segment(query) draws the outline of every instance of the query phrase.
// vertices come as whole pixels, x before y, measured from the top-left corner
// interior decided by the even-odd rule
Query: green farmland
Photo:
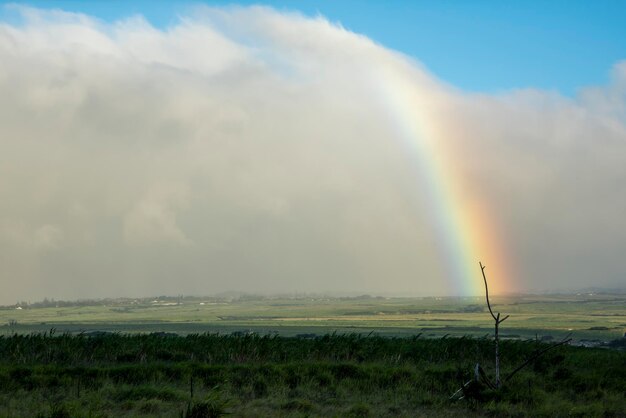
[[[493,324],[482,297],[466,298],[384,298],[378,297],[332,298],[313,297],[283,298],[242,297],[234,298],[180,298],[122,299],[70,305],[62,302],[49,302],[47,307],[6,307],[0,311],[0,333],[7,335],[18,333],[45,332],[53,328],[58,332],[75,333],[97,331],[124,332],[168,332],[181,334],[213,332],[226,333],[237,331],[294,336],[300,334],[354,333],[393,336],[411,336],[419,334],[425,337],[458,336],[482,336],[492,333]],[[626,329],[626,295],[576,295],[493,297],[493,309],[511,316],[502,326],[503,337],[515,339],[543,338],[556,339],[571,333],[575,340],[594,340],[607,341],[622,337]]]

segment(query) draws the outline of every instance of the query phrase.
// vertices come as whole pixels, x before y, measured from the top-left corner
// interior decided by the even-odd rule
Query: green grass
[[[88,332],[92,330],[130,333],[145,332],[172,332],[184,335],[192,333],[250,331],[291,336],[308,333],[321,335],[335,331],[342,333],[374,333],[390,336],[408,336],[420,333],[424,336],[440,337],[444,335],[457,336],[469,335],[480,336],[491,333],[493,324],[484,306],[482,297],[468,298],[369,298],[309,298],[287,299],[262,298],[240,300],[188,298],[182,299],[181,304],[153,303],[151,299],[95,302],[88,306],[76,306],[14,309],[9,307],[0,310],[0,334],[44,332],[54,328],[59,332]],[[542,296],[495,297],[493,301],[494,309],[512,315],[501,327],[505,338],[530,338],[550,336],[559,338],[571,332],[576,340],[588,339],[611,340],[623,336],[626,328],[626,295],[558,295]]]
[[[518,374],[499,392],[484,390],[474,399],[450,401],[449,396],[472,376],[473,365],[478,361],[489,374],[493,372],[493,343],[490,339],[460,338],[439,339],[366,337],[358,335],[328,335],[315,338],[291,338],[278,336],[197,334],[180,337],[156,335],[107,335],[96,337],[41,334],[0,337],[0,416],[92,416],[97,417],[140,416],[210,416],[207,411],[228,412],[235,416],[406,416],[538,416],[623,417],[626,410],[626,355],[624,351],[561,346],[549,352]],[[511,340],[502,342],[502,368],[505,375],[544,344]]]

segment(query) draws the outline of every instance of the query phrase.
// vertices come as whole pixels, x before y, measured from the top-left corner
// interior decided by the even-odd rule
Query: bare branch
[[[457,400],[461,400],[465,398],[465,389],[473,382],[479,383],[482,381],[485,385],[491,389],[495,390],[496,388],[490,381],[482,367],[477,363],[474,369],[474,379],[467,382],[460,387],[456,392],[451,395],[449,399],[454,399],[457,395],[462,394]]]
[[[468,381],[460,388],[454,393],[451,395],[449,399],[453,399],[460,393],[462,393],[463,389],[469,385],[472,381],[471,379],[470,381]],[[458,400],[463,399],[464,396],[461,396]]]
[[[486,277],[484,269],[487,267],[482,265],[482,262],[479,262],[479,263],[484,281],[486,294],[486,299],[489,311],[494,320],[498,320],[494,314],[490,305],[489,295],[488,290],[488,286]]]
[[[570,334],[569,334],[565,339],[542,350],[537,352],[514,370],[510,373],[507,376],[504,380],[505,382],[509,380],[516,374],[525,367],[533,361],[552,349],[569,342],[573,339],[569,338]]]
[[[480,365],[477,364],[477,371],[480,377],[485,384],[491,389],[495,390],[497,389],[491,382],[487,376],[485,372]]]
[[[485,286],[486,300],[490,313],[495,322],[494,327],[495,355],[495,386],[498,390],[501,386],[500,373],[500,365],[499,342],[499,327],[500,323],[507,319],[508,315],[501,319],[501,313],[494,314],[494,313],[490,304],[488,289],[488,285],[486,277],[485,270],[486,266],[482,265],[482,262],[479,262]]]

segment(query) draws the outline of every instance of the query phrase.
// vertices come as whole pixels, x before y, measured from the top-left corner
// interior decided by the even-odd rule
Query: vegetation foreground
[[[290,338],[277,336],[198,334],[179,336],[164,334],[125,335],[121,334],[78,335],[46,333],[0,337],[0,417],[117,417],[121,416],[212,417],[228,413],[236,417],[277,416],[281,417],[328,416],[378,417],[383,416],[461,416],[626,417],[626,351],[561,345],[535,360],[514,377],[498,392],[477,387],[462,400],[453,402],[449,397],[473,376],[474,365],[478,362],[489,374],[493,374],[493,341],[485,338],[446,338],[440,339],[367,337],[356,335],[331,335],[307,338]],[[547,345],[538,341],[501,341],[503,376]]]

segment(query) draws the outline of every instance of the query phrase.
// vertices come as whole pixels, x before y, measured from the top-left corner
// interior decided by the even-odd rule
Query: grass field
[[[248,335],[241,336],[209,334],[181,336],[108,334],[97,336],[43,335],[0,337],[0,417],[120,417],[124,416],[189,417],[212,417],[227,413],[239,417],[277,416],[282,417],[383,417],[387,416],[414,417],[447,416],[626,417],[626,352],[607,349],[559,346],[516,375],[498,392],[477,386],[461,401],[450,401],[450,395],[472,376],[475,363],[480,362],[491,376],[493,372],[493,342],[487,339],[459,338],[440,339],[367,337],[354,335],[302,338]],[[503,377],[545,343],[509,340],[502,343]]]
[[[11,306],[0,310],[0,334],[44,332],[54,328],[59,332],[117,331],[122,332],[171,332],[183,335],[191,333],[214,332],[253,331],[260,334],[275,333],[286,336],[302,334],[355,333],[395,336],[408,336],[420,334],[425,337],[458,336],[466,335],[483,336],[492,332],[492,322],[481,297],[469,298],[387,298],[371,297],[349,298],[247,298],[232,299],[221,298],[195,298],[127,299],[95,302],[85,306],[55,306],[33,308],[24,306],[21,310]],[[622,337],[626,329],[626,295],[584,295],[525,296],[494,298],[494,309],[510,316],[501,328],[504,338],[559,338],[570,333],[575,340],[598,340],[607,341]]]

